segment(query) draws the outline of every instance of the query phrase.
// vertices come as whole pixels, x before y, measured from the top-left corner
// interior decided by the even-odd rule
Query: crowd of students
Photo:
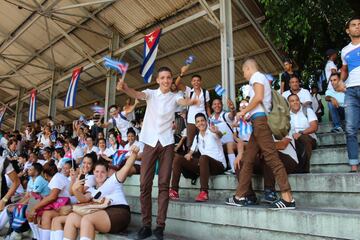
[[[50,116],[41,127],[40,122],[27,126],[23,132],[3,132],[0,141],[0,169],[1,175],[0,230],[8,226],[7,239],[20,239],[23,232],[31,229],[33,238],[39,240],[76,239],[78,235],[81,240],[94,239],[96,231],[104,233],[118,233],[124,231],[130,223],[130,209],[123,190],[123,184],[127,177],[133,174],[140,174],[140,200],[143,225],[136,238],[143,239],[153,235],[158,239],[163,239],[169,200],[181,200],[179,181],[182,175],[195,181],[200,178],[200,190],[194,201],[201,202],[208,201],[211,196],[208,183],[211,175],[227,174],[235,176],[239,183],[234,195],[226,198],[225,204],[243,207],[258,204],[259,200],[252,188],[251,180],[254,173],[263,175],[264,181],[264,193],[259,199],[273,209],[296,209],[287,174],[309,173],[311,155],[317,144],[318,118],[323,110],[318,96],[301,87],[301,74],[293,70],[291,60],[285,60],[280,92],[289,103],[290,127],[288,134],[279,138],[273,134],[266,117],[273,107],[271,81],[260,71],[257,62],[252,58],[245,60],[242,66],[245,80],[249,81],[250,88],[249,97],[242,100],[238,107],[229,99],[226,103],[227,112],[220,98],[210,99],[209,91],[203,88],[200,74],[191,77],[191,87],[184,84],[182,77],[188,70],[188,65],[181,68],[181,74],[174,80],[171,70],[165,66],[158,69],[156,80],[160,88],[140,91],[131,88],[120,78],[116,89],[135,99],[134,105],[129,99],[122,109],[115,105],[109,107],[110,116],[107,122],[102,121],[102,113],[97,110],[89,121],[83,116],[74,121],[70,129],[62,122],[56,126]],[[346,115],[346,129],[349,158],[352,171],[356,171],[358,164],[357,135],[360,114],[359,109],[360,63],[358,46],[360,42],[360,17],[355,17],[347,23],[347,32],[353,41],[342,52],[343,66],[340,76],[330,65],[329,84],[326,96],[334,125],[333,132],[342,132],[340,116]],[[158,209],[156,228],[152,231],[152,201],[151,196],[153,180],[156,171],[158,176]],[[137,124],[134,111],[140,99],[147,102],[144,119]],[[107,204],[96,210],[83,215],[74,209],[95,202]],[[334,61],[334,51],[328,51],[329,60]],[[276,196],[275,183],[279,186],[281,197]]]

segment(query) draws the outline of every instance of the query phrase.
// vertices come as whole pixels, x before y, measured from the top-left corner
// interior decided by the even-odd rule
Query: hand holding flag
[[[125,77],[125,75],[127,71],[128,67],[128,63],[120,61],[116,61],[108,57],[104,57],[104,66],[108,68],[112,69],[116,71],[120,74],[121,74],[123,80]]]
[[[215,90],[215,91],[218,96],[222,96],[224,94],[225,90],[221,85],[217,84],[214,90]]]
[[[185,61],[185,65],[189,65],[193,63],[192,62],[195,60],[195,56],[194,55],[190,55]]]

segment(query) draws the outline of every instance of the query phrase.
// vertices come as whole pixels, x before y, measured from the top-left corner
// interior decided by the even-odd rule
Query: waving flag
[[[2,122],[3,122],[5,113],[6,111],[6,106],[4,106],[0,108],[0,127]]]
[[[108,57],[104,57],[104,65],[105,67],[113,69],[121,74],[124,79],[124,77],[127,71],[128,67],[128,63],[120,61],[116,61]]]
[[[36,89],[34,89],[31,91],[30,98],[29,109],[28,122],[31,123],[36,121],[36,97],[37,93]]]
[[[161,29],[158,29],[145,36],[144,41],[144,57],[143,64],[141,70],[141,74],[144,79],[145,84],[146,83],[150,83],[155,64],[156,55],[157,55],[159,41],[161,33]]]
[[[126,157],[126,153],[129,151],[125,150],[116,150],[118,151],[114,153],[112,157],[112,165],[115,166],[123,165],[124,161],[125,163]]]
[[[215,91],[218,96],[222,96],[225,91],[225,90],[222,86],[218,84],[217,86],[216,84]]]
[[[64,106],[65,108],[74,107],[75,103],[77,87],[80,76],[82,69],[82,67],[78,68],[75,68],[73,71],[71,81],[69,85],[66,97],[64,102]]]

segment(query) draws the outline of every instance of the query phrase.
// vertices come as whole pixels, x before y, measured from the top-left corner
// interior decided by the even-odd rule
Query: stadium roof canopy
[[[103,67],[102,58],[106,55],[112,55],[129,63],[129,70],[125,80],[129,85],[138,89],[155,86],[154,82],[145,85],[139,73],[143,57],[143,37],[157,28],[163,28],[155,67],[164,65],[169,66],[176,76],[187,57],[191,54],[197,57],[183,81],[189,82],[191,75],[196,73],[202,76],[205,88],[213,88],[216,84],[223,83],[228,90],[229,97],[234,97],[234,84],[243,81],[241,70],[241,61],[247,57],[255,57],[264,72],[276,74],[281,70],[281,61],[278,54],[259,27],[265,19],[263,11],[255,0],[94,0],[90,1],[80,0],[6,0],[0,2],[0,103],[8,106],[2,129],[18,128],[27,123],[29,94],[34,87],[38,92],[37,119],[43,119],[50,114],[56,117],[56,121],[64,120],[68,122],[82,115],[88,116],[92,114],[90,107],[97,99],[108,105],[115,101],[122,106],[126,96],[114,90],[115,77]],[[74,109],[64,109],[64,100],[73,68],[83,66]]]

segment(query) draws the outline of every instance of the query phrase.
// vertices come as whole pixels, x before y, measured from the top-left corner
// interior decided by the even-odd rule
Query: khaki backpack
[[[276,90],[272,89],[272,105],[270,113],[268,113],[268,124],[275,138],[275,139],[280,140],[284,137],[288,135],[290,128],[290,112],[289,105],[285,98],[279,94]]]

